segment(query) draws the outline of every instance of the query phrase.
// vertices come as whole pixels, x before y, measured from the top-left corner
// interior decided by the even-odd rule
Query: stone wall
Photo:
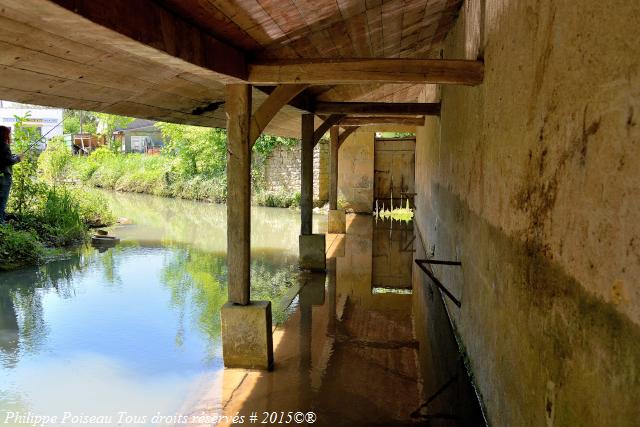
[[[293,193],[300,192],[301,182],[300,144],[293,147],[277,147],[267,158],[265,162],[265,186],[268,191]],[[329,185],[329,143],[322,139],[316,146],[314,150],[314,201],[325,202],[328,200]]]
[[[416,226],[421,238],[417,255],[462,260],[462,267],[433,268],[437,276],[463,302],[460,309],[447,300],[447,308],[483,400],[490,423],[497,426],[633,426],[640,420],[637,398],[640,394],[640,133],[637,116],[640,109],[640,2],[586,0],[578,3],[558,0],[487,0],[465,2],[455,27],[444,42],[444,58],[485,58],[485,82],[478,87],[442,86],[442,118],[429,118],[416,135]],[[429,311],[438,297],[420,271],[414,271],[417,332],[428,330]],[[425,89],[424,101],[434,100],[430,90]]]

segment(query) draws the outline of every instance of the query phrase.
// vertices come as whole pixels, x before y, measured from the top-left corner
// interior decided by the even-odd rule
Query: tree
[[[97,129],[98,119],[95,113],[87,111],[66,109],[63,113],[63,133],[68,134],[75,134],[83,132],[84,133],[95,134]],[[80,125],[82,120],[82,126]]]
[[[100,133],[104,135],[111,151],[113,152],[117,152],[121,149],[113,134],[117,128],[124,128],[133,121],[135,120],[134,118],[104,113],[94,113],[99,123]]]

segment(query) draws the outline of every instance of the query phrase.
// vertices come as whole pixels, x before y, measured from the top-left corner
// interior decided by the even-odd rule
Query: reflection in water
[[[232,372],[224,372],[222,390],[234,390],[222,397],[226,415],[268,411],[313,411],[317,417],[313,426],[369,426],[406,425],[477,426],[483,425],[473,393],[469,393],[466,375],[455,371],[440,373],[448,378],[457,374],[457,384],[439,392],[420,376],[419,361],[432,364],[430,358],[459,359],[456,349],[448,353],[417,340],[413,331],[412,306],[414,295],[410,293],[374,293],[376,263],[385,263],[407,250],[409,263],[404,259],[395,264],[381,267],[377,277],[399,279],[393,286],[405,286],[406,271],[398,271],[396,275],[387,274],[395,269],[412,271],[412,245],[413,229],[411,223],[390,233],[390,225],[369,216],[347,215],[347,235],[332,236],[341,241],[332,243],[343,247],[328,254],[335,253],[327,262],[327,275],[311,275],[305,278],[300,292],[298,309],[274,334],[276,369],[269,375],[251,372],[239,376]],[[201,403],[199,409],[212,408]],[[446,326],[439,322],[434,328]],[[403,245],[394,244],[401,240]]]
[[[182,407],[184,398],[195,385],[216,377],[222,368],[220,341],[219,309],[226,300],[226,208],[222,206],[144,196],[106,193],[115,215],[131,219],[132,224],[114,227],[111,232],[121,238],[122,244],[102,252],[88,246],[64,259],[39,267],[0,274],[0,417],[4,422],[6,411],[28,411],[39,414],[60,415],[64,412],[117,416],[119,410],[139,415],[171,414]],[[253,225],[252,298],[272,300],[275,325],[283,321],[291,292],[297,289],[297,249],[299,215],[289,209],[254,209]]]

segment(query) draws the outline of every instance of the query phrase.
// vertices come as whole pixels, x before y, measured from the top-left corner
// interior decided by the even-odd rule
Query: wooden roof
[[[224,85],[241,73],[241,65],[246,57],[254,60],[314,58],[436,58],[439,45],[454,22],[462,0],[137,0],[133,2],[121,0],[0,0],[0,98],[21,102],[114,113],[149,119],[221,127],[225,124],[224,108],[220,106]],[[376,83],[309,87],[305,92],[305,97],[325,101],[377,101],[416,102],[424,85],[411,83],[393,84]],[[299,135],[301,110],[288,105],[276,117],[265,132],[293,136]],[[267,96],[265,91],[255,88],[253,94],[256,105]]]

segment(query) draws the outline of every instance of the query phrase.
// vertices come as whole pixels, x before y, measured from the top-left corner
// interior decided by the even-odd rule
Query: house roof
[[[159,131],[154,125],[158,122],[154,120],[141,119],[137,118],[129,123],[126,127],[117,127],[115,131],[147,131],[145,130],[154,131]]]

